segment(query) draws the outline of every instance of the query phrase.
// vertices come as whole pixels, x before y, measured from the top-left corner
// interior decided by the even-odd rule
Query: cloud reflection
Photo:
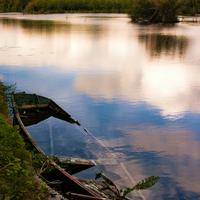
[[[8,18],[4,18],[0,20],[0,53],[1,65],[8,65],[32,67],[39,67],[42,65],[55,66],[60,69],[65,70],[75,70],[88,69],[101,67],[101,69],[108,69],[108,65],[110,69],[117,69],[122,67],[124,62],[126,62],[126,52],[133,48],[129,48],[129,41],[132,37],[129,33],[127,29],[123,29],[127,23],[127,18],[123,18],[124,16],[116,18],[106,18],[103,22],[93,18],[73,17],[75,16],[62,15],[59,19],[55,16],[50,15],[49,18],[55,21],[47,21],[47,18],[42,17],[43,21],[34,20],[28,20],[30,15],[23,17],[23,20],[19,20],[15,15],[13,20],[12,15]],[[113,37],[113,30],[115,33],[115,37]],[[8,57],[13,58],[8,61]],[[116,60],[116,56],[120,57]],[[112,47],[114,43],[115,48]]]
[[[114,152],[123,153],[124,163],[128,170],[135,180],[139,180],[146,176],[155,175],[159,175],[161,178],[160,182],[157,187],[151,189],[153,191],[143,192],[144,196],[148,199],[169,199],[169,195],[175,199],[179,199],[180,197],[178,191],[180,191],[186,197],[193,199],[196,197],[200,198],[200,185],[199,187],[200,176],[198,172],[200,164],[199,154],[200,150],[200,141],[196,139],[195,133],[177,127],[175,131],[173,127],[167,126],[169,127],[160,128],[151,126],[142,130],[127,131],[122,138],[107,141],[103,141],[109,148],[113,149]],[[125,178],[118,183],[127,185],[131,184],[129,179],[125,179],[126,175],[120,167],[121,166],[111,167]],[[167,190],[167,183],[172,183]],[[172,180],[165,180],[168,178]],[[145,130],[148,129],[148,132]]]
[[[197,66],[189,66],[182,63],[178,63],[165,60],[166,61],[161,60],[161,61],[156,60],[151,62],[147,65],[142,65],[140,69],[132,67],[124,67],[122,71],[118,73],[106,74],[80,75],[76,79],[74,85],[76,89],[85,93],[95,98],[104,98],[108,100],[112,100],[114,98],[120,98],[129,101],[129,102],[146,101],[150,104],[160,108],[165,116],[171,115],[175,115],[180,114],[187,111],[199,112],[199,100],[200,88],[195,86],[200,84],[200,82],[197,74],[199,70]]]
[[[170,131],[170,129],[157,129],[152,128],[147,132],[133,132],[128,135],[130,136],[127,141],[132,141],[134,148],[138,147],[144,152],[157,152],[158,154],[162,154],[162,157],[166,157],[165,162],[161,165],[160,169],[162,173],[169,173],[177,182],[179,186],[183,187],[185,191],[199,193],[200,187],[198,183],[200,179],[200,174],[199,176],[198,170],[200,165],[200,161],[199,156],[200,145],[199,141],[195,139],[196,137],[194,133],[183,130],[177,130],[175,133],[175,130]],[[174,169],[174,165],[176,166],[176,170]]]

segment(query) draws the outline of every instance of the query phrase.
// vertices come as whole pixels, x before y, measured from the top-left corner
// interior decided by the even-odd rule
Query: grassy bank
[[[7,105],[5,99],[5,94],[7,91],[7,87],[0,82],[0,200],[9,200],[13,199],[18,200],[43,200],[47,198],[46,196],[47,190],[46,186],[42,182],[38,181],[37,174],[39,170],[38,165],[38,160],[32,152],[26,151],[25,144],[18,131],[17,128],[13,128],[8,122],[7,109]]]

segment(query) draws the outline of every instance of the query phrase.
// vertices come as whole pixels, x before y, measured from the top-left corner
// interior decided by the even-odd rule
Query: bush
[[[140,22],[142,23],[146,21],[149,21],[151,17],[155,11],[154,4],[153,5],[152,1],[148,0],[134,0],[134,1],[131,12],[130,14],[133,21],[136,22],[140,23]]]
[[[178,22],[177,16],[181,5],[181,1],[179,0],[134,0],[132,9],[130,14],[133,21],[139,23],[160,23],[158,22],[164,23]]]

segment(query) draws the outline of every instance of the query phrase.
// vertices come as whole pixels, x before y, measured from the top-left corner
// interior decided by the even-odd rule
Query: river
[[[174,25],[153,25],[145,26],[132,24],[127,15],[121,14],[63,14],[41,15],[25,15],[17,14],[0,14],[0,80],[10,84],[16,83],[17,90],[35,93],[52,98],[75,118],[79,120],[84,128],[89,129],[89,135],[82,134],[80,130],[73,126],[52,118],[35,126],[28,127],[33,137],[47,154],[62,155],[96,159],[98,166],[81,173],[77,176],[92,178],[98,170],[103,170],[120,186],[130,186],[150,175],[160,176],[160,180],[154,187],[143,192],[132,193],[137,199],[158,200],[181,199],[200,199],[200,80],[199,76],[200,72],[200,26],[196,23],[181,23]]]

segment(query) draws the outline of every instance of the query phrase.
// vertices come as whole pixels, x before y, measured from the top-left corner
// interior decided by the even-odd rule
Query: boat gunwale
[[[104,200],[106,198],[104,198],[94,191],[90,189],[85,187],[78,179],[78,178],[72,175],[67,172],[52,160],[50,160],[51,165],[55,167],[63,176],[64,177],[68,179],[72,182],[77,185],[77,187],[86,193],[87,194],[79,194],[81,195],[90,196],[93,197],[88,199]],[[43,154],[43,155],[48,157],[36,144],[33,140],[29,133],[29,132],[24,125],[21,119],[17,104],[15,100],[14,94],[12,94],[11,98],[13,111],[14,119],[16,119],[19,126],[23,134],[23,137],[26,143],[28,139],[28,142],[38,153]],[[65,112],[65,111],[53,101],[50,99],[49,98],[50,102],[48,103],[52,102],[58,106],[61,110]],[[73,195],[73,192],[68,192],[68,194],[72,193]],[[84,197],[83,199],[85,199]],[[20,106],[19,107],[20,109]]]

